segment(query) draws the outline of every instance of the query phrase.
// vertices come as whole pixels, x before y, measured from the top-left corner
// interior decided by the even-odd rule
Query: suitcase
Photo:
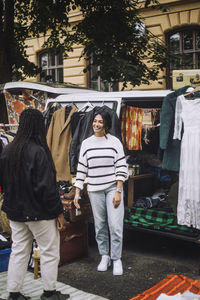
[[[195,87],[199,86],[200,82],[200,69],[192,69],[190,70],[173,70],[172,76],[173,86],[173,90],[175,90],[187,85]]]
[[[86,221],[79,222],[69,223],[68,222],[65,230],[60,232],[60,265],[71,262],[88,254],[88,225]]]
[[[74,204],[73,200],[69,200],[63,199],[61,200],[63,205],[63,213],[66,220],[66,221],[71,222],[75,222],[79,221],[88,220],[91,216],[92,218],[92,210],[90,202],[86,201],[82,198],[79,202],[80,206],[80,209],[77,209]]]

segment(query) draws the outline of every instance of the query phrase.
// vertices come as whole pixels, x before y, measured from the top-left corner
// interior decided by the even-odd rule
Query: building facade
[[[145,24],[146,28],[151,31],[154,35],[168,45],[175,55],[184,54],[178,67],[175,65],[171,65],[169,69],[159,73],[159,79],[153,82],[149,85],[142,85],[136,88],[141,90],[148,89],[164,89],[173,88],[173,75],[172,71],[177,69],[186,70],[200,70],[200,0],[160,0],[161,4],[166,7],[167,11],[163,12],[160,10],[151,8],[151,7],[145,9],[143,5],[145,1],[141,0],[141,8],[140,12]],[[40,38],[27,40],[29,60],[42,67],[42,75],[36,78],[32,78],[33,81],[43,81],[49,78],[59,82],[69,82],[77,85],[81,87],[89,87],[98,90],[110,91],[111,89],[108,83],[102,82],[100,78],[94,81],[92,79],[92,74],[87,74],[83,72],[86,62],[84,58],[79,59],[80,56],[83,49],[81,46],[74,46],[74,51],[70,53],[67,59],[63,59],[62,56],[57,56],[51,55],[48,51],[43,49],[42,45],[44,41],[43,37]],[[81,14],[78,10],[72,12],[69,17],[72,25],[81,19]],[[120,90],[120,86],[114,88]],[[128,86],[128,89],[132,89],[132,86]],[[94,73],[96,70],[92,70]]]

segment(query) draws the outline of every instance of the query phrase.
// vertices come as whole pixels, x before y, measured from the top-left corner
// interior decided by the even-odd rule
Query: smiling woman
[[[109,129],[111,126],[111,120],[108,116],[107,119],[105,116],[105,121],[103,118],[101,114],[97,114],[94,118],[93,123],[93,129],[95,136],[99,137],[106,136],[106,133],[107,135]]]
[[[123,229],[124,206],[123,199],[123,183],[128,177],[128,170],[122,144],[119,139],[109,133],[112,123],[109,113],[100,109],[95,113],[92,124],[94,135],[84,140],[81,146],[78,166],[77,171],[76,181],[74,185],[76,188],[74,203],[77,209],[80,209],[79,200],[80,192],[83,188],[84,179],[88,176],[88,190],[94,218],[95,226],[96,238],[100,255],[102,256],[101,261],[97,268],[98,271],[107,271],[108,266],[111,264],[111,258],[113,261],[113,275],[123,275],[123,269],[121,260]],[[109,240],[111,241],[111,245],[109,245]],[[110,232],[110,238],[108,233],[108,232]]]

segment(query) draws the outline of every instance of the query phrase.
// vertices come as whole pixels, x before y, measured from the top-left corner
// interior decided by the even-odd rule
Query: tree
[[[86,57],[88,61],[87,67],[84,72],[91,68],[90,60],[94,65],[99,66],[98,74],[104,80],[111,82],[123,82],[124,88],[129,81],[133,86],[142,84],[149,84],[149,80],[156,80],[158,76],[159,71],[165,67],[169,61],[169,53],[165,45],[145,28],[143,21],[139,15],[139,0],[98,0],[94,1],[86,0],[75,0],[76,5],[80,6],[83,16],[83,21],[76,25],[74,29],[76,32],[75,39],[81,43],[84,47],[82,55]],[[165,9],[156,1],[146,0],[146,6],[151,4],[163,10]]]
[[[84,47],[83,55],[90,62],[84,72],[91,68],[91,57],[92,59],[92,64],[100,67],[99,74],[103,80],[110,82],[123,82],[125,87],[127,82],[131,82],[134,86],[143,83],[147,83],[151,80],[156,80],[158,75],[159,69],[165,67],[168,61],[167,50],[163,44],[144,28],[143,23],[139,15],[139,0],[41,0],[26,0],[22,1],[16,0],[0,0],[0,67],[3,72],[0,72],[0,81],[1,83],[15,79],[17,80],[36,75],[40,71],[33,63],[28,60],[28,56],[26,52],[25,40],[32,37],[46,36],[46,40],[43,46],[52,49],[55,53],[62,52],[67,56],[67,52],[72,51],[72,47],[74,43],[81,43]],[[75,25],[72,31],[69,25],[68,15],[69,11],[77,8],[78,6],[84,17],[79,23]],[[146,0],[146,6],[151,5],[159,7],[158,0]],[[153,68],[148,68],[148,63],[153,63]]]

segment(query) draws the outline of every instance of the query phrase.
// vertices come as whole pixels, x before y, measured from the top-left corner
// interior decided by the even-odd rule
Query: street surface
[[[124,274],[121,276],[112,276],[112,267],[106,272],[97,272],[96,269],[100,259],[94,238],[93,225],[89,225],[89,247],[88,256],[77,260],[74,262],[60,267],[58,280],[64,283],[81,290],[104,297],[110,300],[127,300],[151,287],[170,274],[181,274],[194,279],[200,279],[199,273],[200,265],[200,245],[159,236],[152,234],[147,234],[130,230],[126,230],[124,236],[123,260]]]

